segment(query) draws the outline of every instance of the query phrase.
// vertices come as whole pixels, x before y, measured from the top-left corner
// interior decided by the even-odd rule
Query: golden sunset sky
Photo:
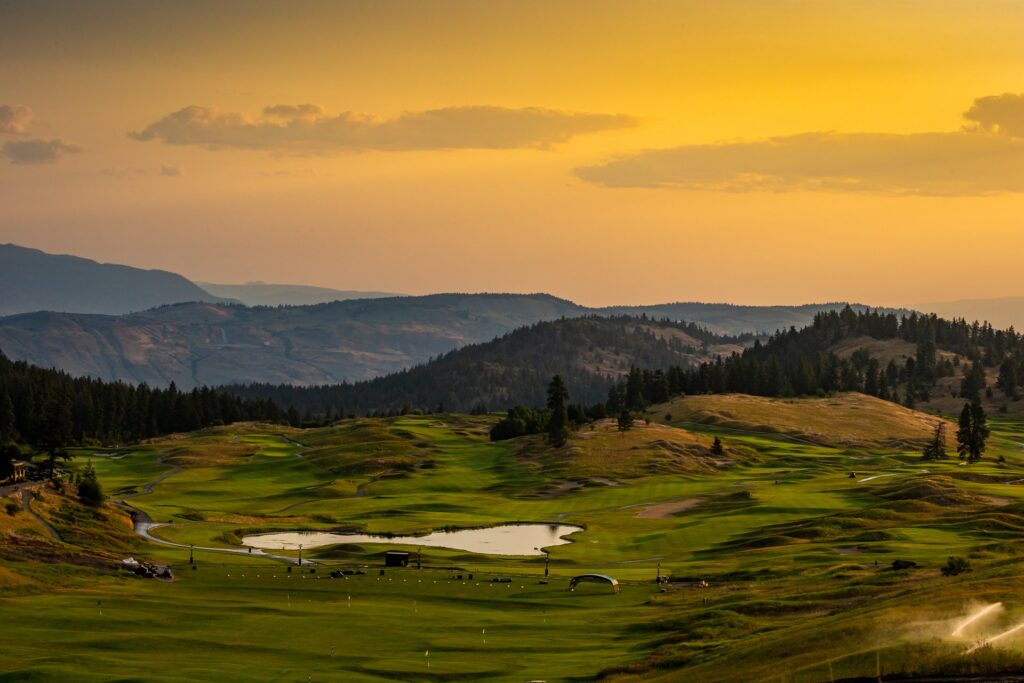
[[[694,300],[761,304],[848,300],[880,305],[1024,294],[1024,2],[959,0],[638,2],[0,2],[0,241],[178,273],[213,283],[258,280],[418,294],[441,291],[544,291],[594,305]]]

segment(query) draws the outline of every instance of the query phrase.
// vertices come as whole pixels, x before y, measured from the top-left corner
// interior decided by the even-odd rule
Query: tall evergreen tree
[[[77,486],[77,490],[79,498],[83,504],[93,507],[98,507],[102,505],[104,498],[102,487],[97,477],[91,462],[88,462],[80,476]]]
[[[986,448],[986,442],[990,433],[987,423],[987,417],[983,408],[979,402],[965,403],[959,419],[957,435],[958,451],[960,459],[964,459],[970,464],[980,459]]]
[[[997,384],[997,387],[1001,389],[1007,398],[1017,398],[1017,391],[1019,382],[1017,365],[1016,360],[1012,357],[1007,357],[1003,362],[1000,367]]]
[[[14,440],[15,436],[16,420],[13,403],[8,392],[5,390],[0,391],[0,447]]]
[[[547,395],[547,405],[550,415],[548,422],[548,439],[550,444],[557,448],[565,445],[569,435],[569,422],[566,404],[569,395],[560,375],[555,375],[548,386]]]
[[[957,449],[959,457],[962,460],[969,458],[971,451],[972,427],[972,412],[970,403],[965,403],[958,420],[957,441]]]
[[[880,373],[878,398],[885,400],[891,400],[892,396],[890,392],[890,387],[887,373]]]
[[[941,421],[936,424],[933,436],[931,440],[924,448],[922,456],[924,460],[938,460],[947,458],[946,446],[945,423]]]
[[[906,386],[906,391],[903,404],[906,408],[911,409],[915,409],[916,405],[916,392],[914,387],[910,385]]]
[[[987,416],[980,402],[971,405],[972,415],[972,457],[971,462],[979,460],[986,449],[986,443],[990,433],[987,423]]]

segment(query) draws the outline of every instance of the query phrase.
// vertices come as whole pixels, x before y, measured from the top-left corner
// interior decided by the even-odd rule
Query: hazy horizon
[[[176,272],[202,282],[242,283],[253,280],[372,291],[546,291],[589,305],[686,300],[751,304],[851,300],[884,306],[1018,295],[1024,197],[1024,44],[1018,39],[1024,5],[992,2],[983,11],[952,1],[838,4],[738,0],[730,3],[546,4],[391,3],[386,6],[328,2],[164,5],[123,2],[7,4],[0,30],[0,196],[5,216],[0,239],[48,251]]]

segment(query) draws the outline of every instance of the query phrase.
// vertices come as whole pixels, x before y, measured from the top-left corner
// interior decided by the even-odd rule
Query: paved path
[[[307,445],[292,439],[284,434],[278,434],[279,437],[286,442],[296,446],[300,449],[296,453],[296,457],[303,457],[304,453],[311,448]]]
[[[148,514],[124,501],[120,500],[115,502],[125,507],[132,518],[135,533],[152,542],[163,545],[184,549],[193,548],[197,550],[247,555],[286,562],[292,564],[298,564],[297,558],[271,554],[254,547],[250,552],[248,548],[228,548],[193,546],[174,542],[155,536],[150,532],[154,529],[165,526],[174,526],[170,524],[153,522]],[[306,559],[301,563],[305,566],[315,566],[316,562]]]
[[[286,562],[293,564],[298,564],[297,558],[275,555],[256,548],[251,549],[247,548],[226,548],[195,546],[173,542],[151,534],[151,530],[171,524],[154,522],[146,512],[132,505],[125,500],[121,499],[111,501],[126,509],[132,519],[134,532],[148,541],[162,545],[184,549],[193,548],[197,550],[249,555]],[[145,495],[151,494],[155,485],[159,484],[168,478],[183,470],[179,465],[171,465],[172,469],[162,474],[143,486],[143,491],[125,496],[125,498],[133,498]],[[306,448],[303,444],[298,443],[281,435],[282,438],[301,447]],[[302,564],[312,566],[318,564],[309,560],[303,560]],[[160,453],[157,460],[162,464],[166,464],[163,459],[165,453]]]
[[[21,488],[21,503],[26,512],[36,519],[40,524],[44,526],[52,538],[58,541],[63,541],[57,530],[38,514],[33,510],[31,505],[32,495],[30,488]]]

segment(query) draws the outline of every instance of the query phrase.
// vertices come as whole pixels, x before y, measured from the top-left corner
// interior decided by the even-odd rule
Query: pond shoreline
[[[517,556],[542,556],[545,552],[544,548],[572,543],[568,536],[586,530],[582,527],[557,523],[510,522],[496,525],[458,528],[446,527],[423,534],[365,533],[322,531],[285,531],[245,535],[241,540],[244,545],[270,550],[286,550],[297,549],[299,545],[307,549],[346,544],[374,544],[437,547],[483,554]]]

